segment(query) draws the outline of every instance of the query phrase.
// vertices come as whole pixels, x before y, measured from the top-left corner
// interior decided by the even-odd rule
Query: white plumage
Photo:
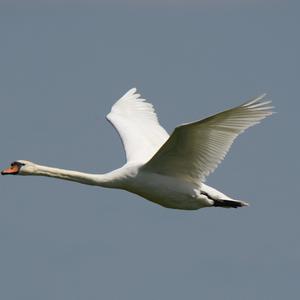
[[[214,170],[223,159],[227,153],[236,137],[246,129],[256,124],[267,116],[271,114],[271,107],[267,106],[271,101],[260,102],[264,95],[255,99],[240,106],[225,111],[200,121],[182,125],[176,128],[168,140],[163,146],[145,166],[144,169],[157,173],[175,177],[198,184],[204,181],[206,177]]]
[[[120,136],[125,149],[127,161],[130,162],[145,162],[151,158],[168,138],[169,136],[167,132],[162,128],[158,122],[158,120],[152,104],[148,103],[145,99],[141,99],[139,94],[136,93],[136,89],[134,88],[130,90],[114,104],[110,112],[107,116],[108,119],[116,129]]]
[[[226,155],[236,137],[246,129],[258,123],[263,119],[273,113],[270,105],[271,101],[264,101],[264,95],[236,107],[199,121],[178,126],[170,136],[159,123],[153,106],[137,94],[135,89],[131,89],[114,104],[107,118],[119,133],[126,153],[127,163],[122,167],[106,174],[91,174],[42,166],[26,161],[17,161],[12,163],[11,167],[3,171],[2,174],[38,175],[58,178],[93,185],[123,189],[132,192],[160,205],[171,208],[191,210],[209,206],[238,207],[249,205],[245,202],[233,199],[203,183],[208,175],[214,170]]]

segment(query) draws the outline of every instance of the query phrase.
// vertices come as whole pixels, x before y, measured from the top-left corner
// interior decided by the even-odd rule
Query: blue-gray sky
[[[105,118],[112,104],[131,87],[137,87],[144,97],[154,104],[162,125],[170,132],[177,124],[195,120],[238,104],[266,91],[276,107],[277,114],[249,130],[238,139],[223,163],[208,180],[209,184],[234,197],[250,202],[250,208],[231,210],[214,208],[190,212],[166,209],[123,191],[103,189],[45,178],[31,177],[0,177],[0,299],[60,300],[91,299],[125,300],[180,299],[295,299],[298,292],[300,254],[298,181],[299,177],[299,57],[300,49],[299,34],[300,6],[294,1],[156,1],[75,1],[0,1],[0,109],[1,168],[16,159],[25,159],[52,166],[100,173],[119,167],[125,159],[121,143],[117,135]]]

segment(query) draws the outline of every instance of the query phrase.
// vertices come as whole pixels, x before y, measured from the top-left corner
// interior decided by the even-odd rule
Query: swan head
[[[18,160],[11,163],[10,167],[7,168],[1,171],[1,174],[4,175],[29,175],[34,173],[36,169],[36,165],[33,163],[29,161],[22,160]]]

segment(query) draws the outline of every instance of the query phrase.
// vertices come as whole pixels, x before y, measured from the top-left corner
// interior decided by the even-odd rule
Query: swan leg
[[[235,200],[217,199],[213,199],[214,203],[213,206],[215,207],[232,208],[236,208],[245,206],[249,206],[249,204],[247,202]]]

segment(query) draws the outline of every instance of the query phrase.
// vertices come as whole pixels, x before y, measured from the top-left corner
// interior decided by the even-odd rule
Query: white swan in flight
[[[273,113],[270,105],[271,101],[264,101],[264,95],[238,106],[199,121],[178,126],[170,136],[159,123],[153,106],[140,96],[134,87],[116,102],[107,116],[108,121],[115,127],[121,138],[125,149],[127,161],[125,165],[120,168],[105,174],[92,174],[43,166],[28,161],[20,160],[13,162],[10,167],[2,171],[2,175],[12,174],[17,175],[35,175],[53,177],[85,184],[105,187],[123,189],[141,196],[151,201],[168,208],[187,210],[194,210],[205,207],[236,207],[248,206],[246,202],[233,199],[213,188],[204,184],[205,178],[212,173],[225,156],[236,137],[246,129],[258,123],[263,119]]]

